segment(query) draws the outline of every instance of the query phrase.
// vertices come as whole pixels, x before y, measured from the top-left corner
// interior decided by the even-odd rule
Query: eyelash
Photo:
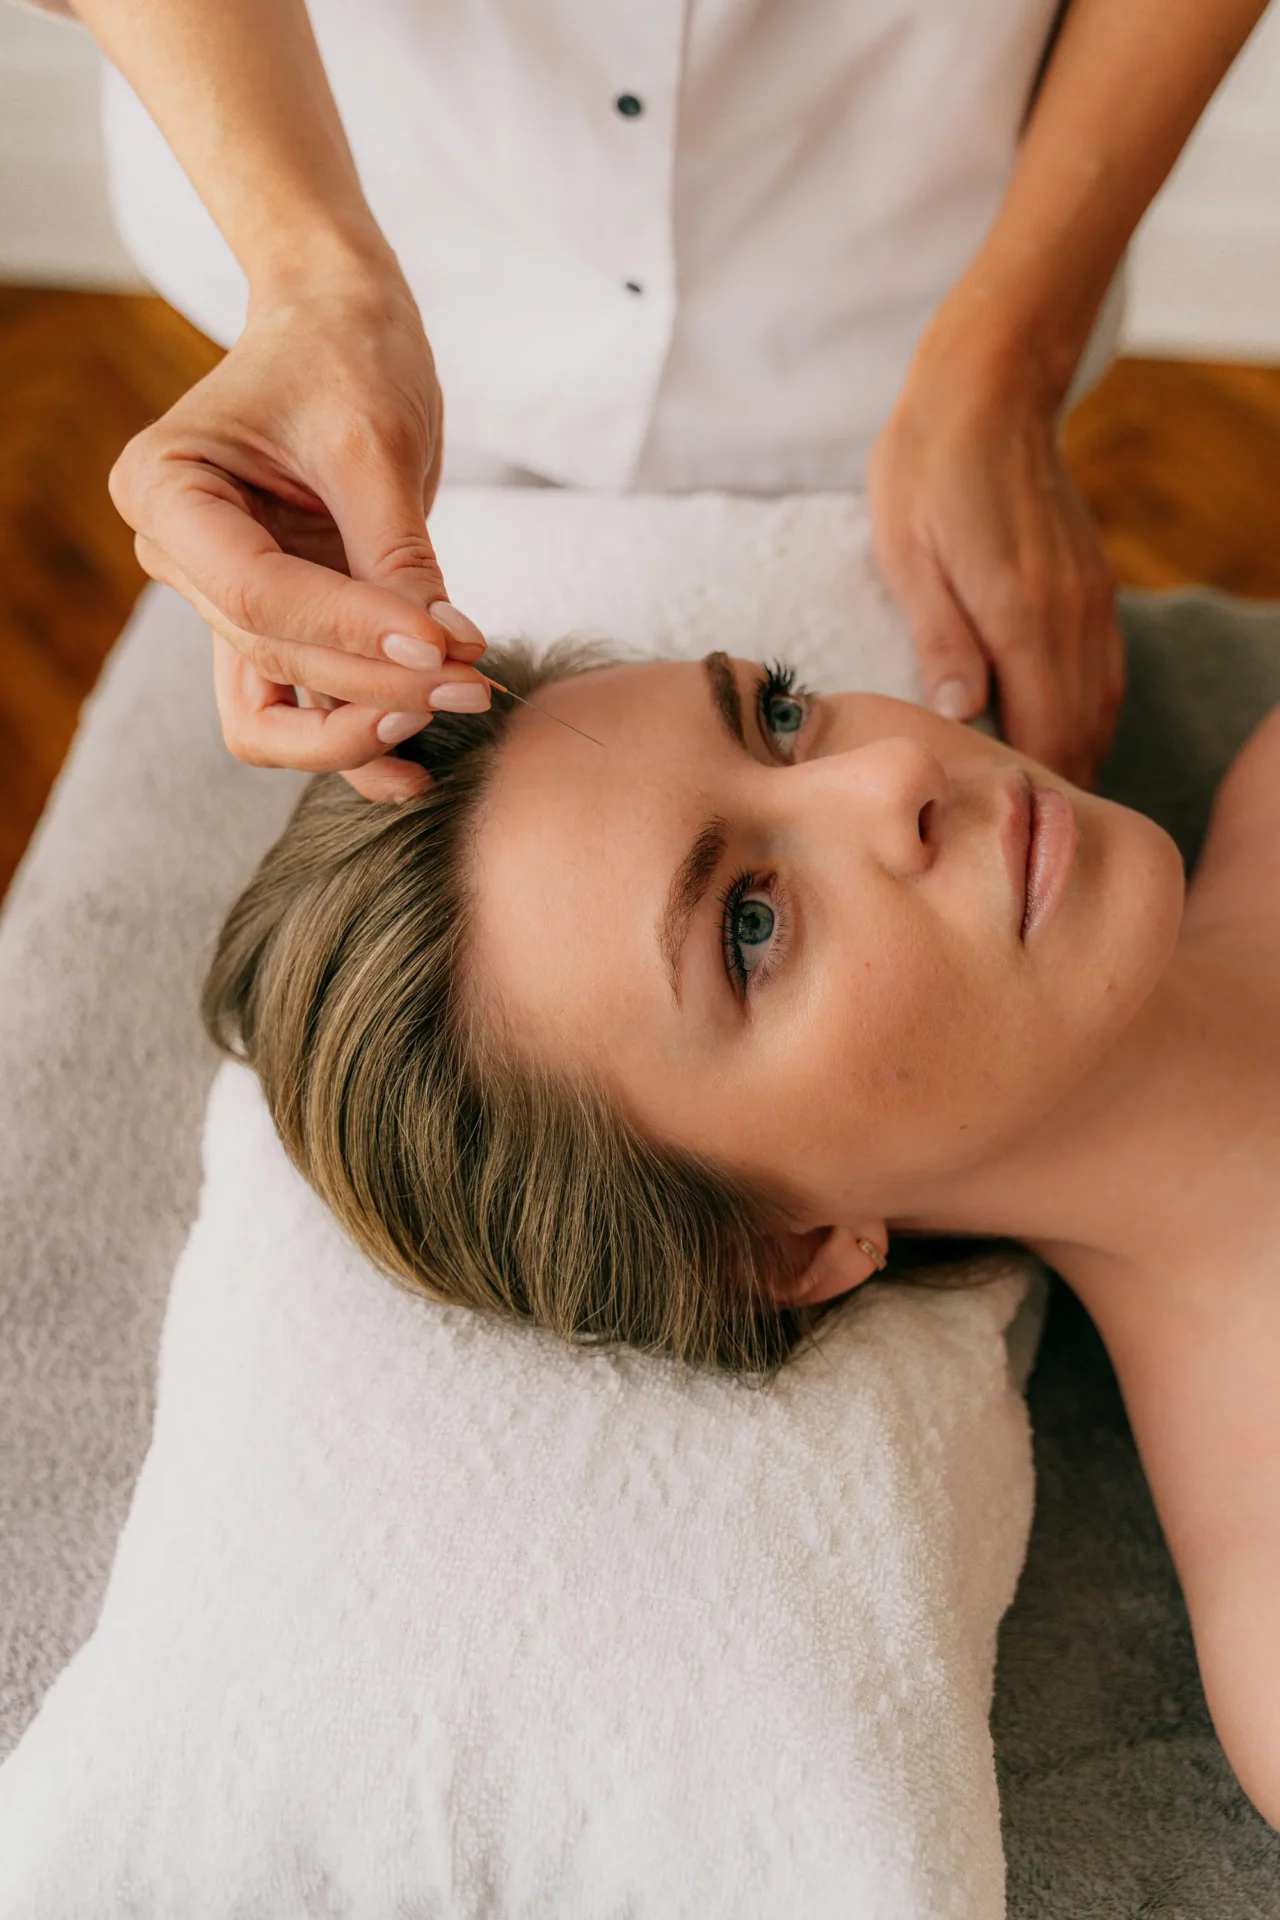
[[[743,1000],[772,975],[784,955],[787,939],[785,904],[775,875],[763,880],[749,869],[741,869],[720,895],[721,923],[721,941],[726,972]],[[770,891],[775,913],[775,928],[767,959],[749,974],[743,966],[734,930],[737,912],[747,892]],[[757,695],[757,710],[762,737],[769,739],[768,714],[770,702],[777,697],[791,697],[808,706],[807,690],[797,685],[796,669],[776,660],[767,664],[760,678]]]
[[[726,971],[739,996],[744,999],[772,976],[786,950],[788,925],[783,896],[776,875],[762,879],[750,869],[742,869],[732,879],[720,895],[721,923],[721,942]],[[733,930],[738,909],[748,891],[769,891],[775,915],[775,926],[767,958],[749,974],[743,965]]]
[[[767,718],[771,701],[780,697],[790,697],[804,708],[805,718],[798,732],[803,733],[809,716],[810,696],[807,688],[797,684],[797,670],[776,659],[766,665],[759,681],[757,696],[757,712],[760,731],[766,741],[771,737]]]

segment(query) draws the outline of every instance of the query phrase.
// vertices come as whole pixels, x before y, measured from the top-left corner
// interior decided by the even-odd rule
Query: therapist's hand
[[[1002,362],[943,318],[923,339],[898,402],[872,453],[868,478],[873,544],[882,575],[910,622],[926,696],[939,712],[960,720],[978,715],[994,692],[1002,734],[1016,747],[1077,782],[1091,784],[1110,742],[1124,685],[1124,652],[1114,612],[1114,583],[1089,515],[1060,458],[1055,429],[1056,402],[1038,391],[1034,369],[1008,354]]]
[[[342,771],[367,798],[403,799],[423,789],[423,770],[388,756],[388,748],[428,722],[433,706],[488,705],[488,689],[471,665],[484,651],[483,637],[451,606],[425,523],[441,467],[442,406],[432,358],[413,297],[394,274],[352,274],[291,286],[287,297],[251,301],[246,329],[219,365],[125,448],[110,477],[111,498],[137,535],[136,552],[145,571],[179,591],[205,617],[214,634],[215,684],[224,736],[232,754],[253,764]]]

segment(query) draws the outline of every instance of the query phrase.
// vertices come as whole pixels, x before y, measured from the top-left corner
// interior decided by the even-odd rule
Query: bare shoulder
[[[1188,897],[1188,914],[1192,919],[1246,920],[1258,926],[1274,928],[1280,939],[1280,709],[1277,705],[1256,728],[1235,759],[1217,794],[1204,847]]]

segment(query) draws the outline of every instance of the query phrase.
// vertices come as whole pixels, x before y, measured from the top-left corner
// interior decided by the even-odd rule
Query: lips
[[[1009,875],[1013,899],[1014,923],[1023,939],[1028,893],[1028,877],[1033,837],[1032,785],[1026,774],[1016,770],[1004,782],[1005,809],[999,829],[1001,849]]]
[[[1025,942],[1044,920],[1060,894],[1074,858],[1077,833],[1075,810],[1069,798],[1056,787],[1038,786],[1021,770],[1010,771],[1001,785],[1005,804],[999,824],[999,841],[1009,877],[1013,920],[1020,940]]]
[[[1025,943],[1047,917],[1062,892],[1075,855],[1078,831],[1075,808],[1066,794],[1054,787],[1032,786],[1030,790],[1030,825],[1024,881],[1024,900],[1020,937]]]

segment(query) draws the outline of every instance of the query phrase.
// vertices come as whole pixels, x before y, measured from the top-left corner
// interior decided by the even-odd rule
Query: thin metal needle
[[[533,711],[565,727],[599,747],[604,748],[605,743],[557,715],[552,714],[480,672],[480,677],[494,690],[504,694]]]

